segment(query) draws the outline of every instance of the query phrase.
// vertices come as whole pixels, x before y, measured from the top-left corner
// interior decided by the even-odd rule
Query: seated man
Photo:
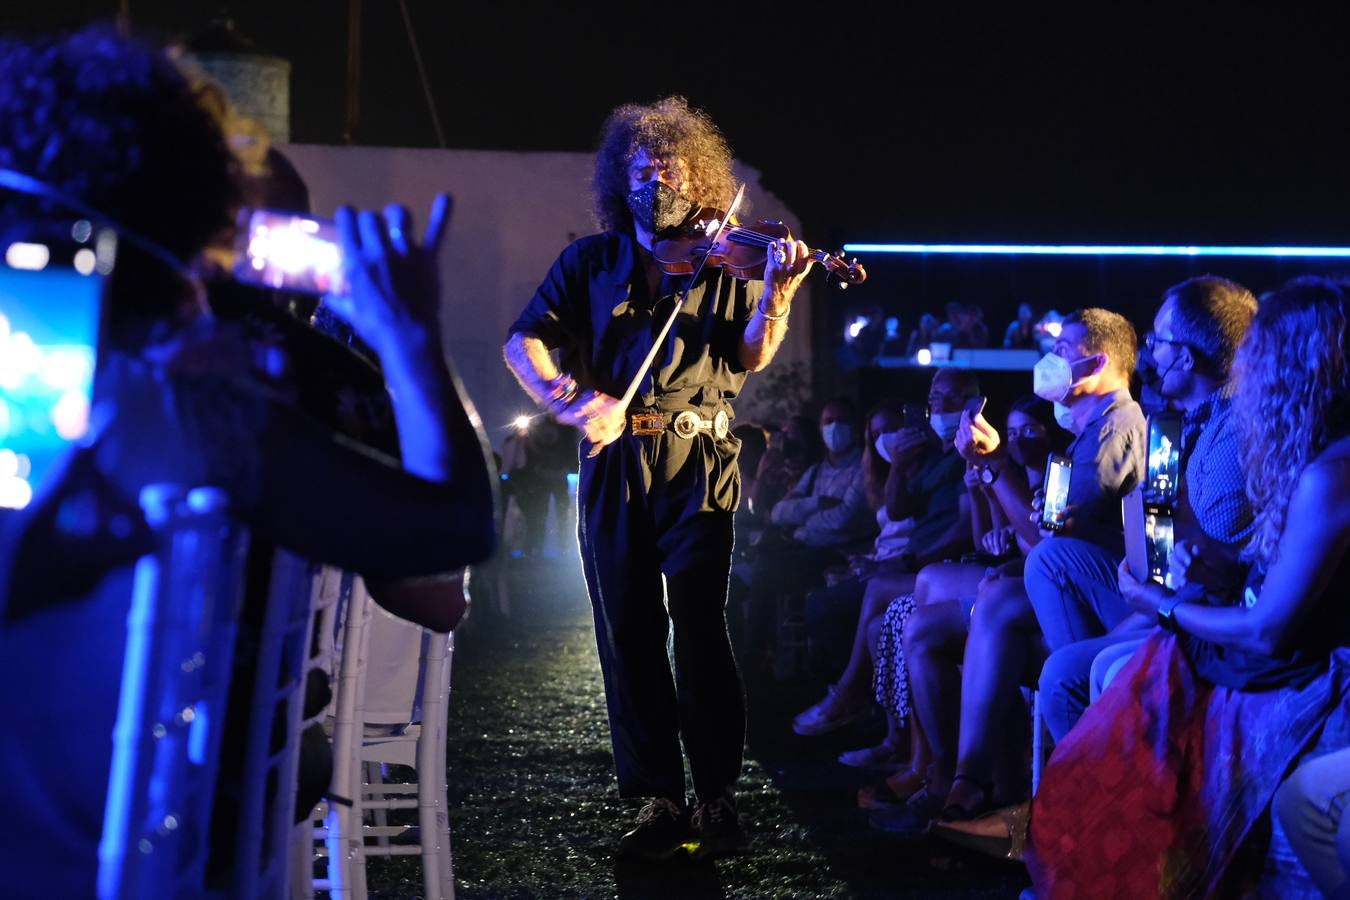
[[[1175,541],[1202,546],[1200,564],[1209,571],[1201,580],[1211,584],[1240,582],[1243,571],[1236,559],[1251,534],[1253,511],[1244,488],[1237,428],[1232,415],[1231,364],[1257,310],[1256,298],[1240,285],[1222,278],[1202,275],[1174,286],[1167,291],[1145,342],[1157,365],[1156,390],[1183,413],[1180,452],[1180,484],[1174,526]],[[1041,701],[1047,727],[1055,741],[1062,738],[1082,714],[1090,698],[1090,675],[1095,657],[1119,641],[1140,643],[1156,623],[1132,613],[1104,636],[1064,643],[1057,633],[1040,678]],[[1088,589],[1105,597],[1119,594],[1114,578]],[[1103,662],[1104,672],[1119,661],[1119,648],[1108,655],[1118,658]],[[1032,598],[1040,615],[1048,595]],[[1082,600],[1083,594],[1057,592],[1053,594]],[[1060,599],[1054,599],[1047,614],[1053,618]],[[1084,580],[1080,573],[1075,582],[1082,588]]]
[[[1125,553],[1120,501],[1144,479],[1148,427],[1141,410],[1128,391],[1137,352],[1136,334],[1129,322],[1117,313],[1091,307],[1068,315],[1052,352],[1036,365],[1035,393],[1067,411],[1076,437],[1068,450],[1072,465],[1062,528],[1029,552],[1024,569],[1025,590],[1050,651],[1112,633],[1128,635],[1138,627],[1116,585],[1116,566]],[[1087,701],[1087,675],[1091,660],[1090,655],[1082,667],[1082,704]]]
[[[776,529],[769,529],[758,543],[745,594],[748,603],[746,644],[751,656],[768,652],[778,596],[785,591],[799,591],[823,580],[824,569],[846,560],[848,553],[864,550],[876,527],[865,497],[861,443],[856,432],[857,411],[851,400],[842,397],[828,401],[820,413],[819,426],[827,451],[826,459],[807,468],[792,492],[773,507],[769,519]]]

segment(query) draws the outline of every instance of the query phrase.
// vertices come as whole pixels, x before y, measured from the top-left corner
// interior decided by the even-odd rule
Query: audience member
[[[124,236],[107,300],[107,339],[96,382],[96,431],[0,539],[0,678],[25,690],[4,695],[0,759],[14,780],[0,846],[9,896],[93,896],[134,561],[151,546],[135,498],[151,481],[219,486],[229,495],[232,512],[259,538],[308,558],[363,572],[377,600],[403,617],[446,629],[463,610],[427,582],[407,579],[453,571],[484,558],[492,547],[492,487],[478,434],[441,350],[435,250],[447,222],[448,203],[436,205],[425,245],[416,243],[407,211],[338,215],[352,295],[340,307],[380,356],[393,396],[404,465],[337,443],[328,431],[249,385],[248,375],[213,332],[188,270],[214,233],[228,225],[235,196],[233,163],[219,130],[164,53],[99,28],[64,37],[7,43],[0,52],[0,165],[39,180],[84,206],[98,209]],[[0,235],[24,232],[33,222],[68,222],[76,217],[57,200],[0,194]]]
[[[1350,746],[1350,609],[1342,601],[1350,560],[1350,367],[1346,362],[1347,300],[1336,284],[1305,277],[1264,298],[1233,366],[1237,385],[1234,402],[1255,526],[1241,557],[1250,567],[1242,588],[1207,584],[1198,546],[1183,542],[1173,553],[1171,572],[1176,590],[1135,579],[1124,564],[1118,567],[1119,588],[1136,611],[1153,617],[1159,626],[1056,749],[1042,779],[1031,816],[1026,806],[1006,809],[982,820],[940,826],[937,833],[1002,856],[1026,856],[1038,896],[1057,896],[1081,889],[1109,895],[1196,896],[1304,896],[1311,887],[1266,817],[1277,787],[1298,761],[1315,762]],[[1334,885],[1338,875],[1318,869]]]
[[[970,547],[969,502],[963,477],[965,467],[953,444],[965,402],[979,394],[978,379],[967,369],[939,369],[932,379],[929,395],[931,435],[913,427],[900,430],[889,440],[883,435],[883,446],[890,458],[890,469],[885,486],[887,517],[892,521],[915,520],[906,548],[875,585],[869,583],[862,599],[849,660],[838,680],[827,688],[826,697],[794,718],[794,728],[801,733],[821,733],[857,716],[859,709],[871,710],[870,675],[881,616],[895,596],[914,592],[918,570],[931,563],[958,557]],[[899,723],[891,721],[887,736],[870,757],[898,756]]]
[[[925,312],[920,318],[918,326],[911,332],[908,342],[906,354],[912,356],[920,350],[928,347],[934,342],[940,340],[940,324],[936,316]]]
[[[864,493],[868,508],[874,513],[879,530],[870,553],[850,556],[845,576],[836,582],[810,592],[806,595],[805,614],[809,646],[813,661],[826,661],[832,670],[847,656],[859,610],[870,584],[881,588],[889,571],[904,565],[902,559],[913,521],[893,522],[886,513],[885,486],[891,465],[882,444],[886,436],[893,436],[901,426],[901,407],[897,401],[882,401],[870,411],[863,440],[863,471]],[[800,734],[820,733],[839,727],[843,721],[796,722],[794,729]]]
[[[1244,491],[1237,425],[1233,418],[1229,374],[1233,359],[1257,309],[1256,298],[1242,286],[1222,278],[1201,275],[1168,289],[1145,342],[1158,361],[1157,391],[1183,413],[1180,452],[1180,489],[1174,519],[1174,540],[1200,544],[1209,581],[1241,579],[1236,558],[1249,537],[1254,513]],[[1062,738],[1082,714],[1090,699],[1090,674],[1095,657],[1113,644],[1140,644],[1155,623],[1136,613],[1117,623],[1107,635],[1063,643],[1057,634],[1051,645],[1054,650],[1043,667],[1039,683],[1045,723],[1055,741]],[[1104,598],[1116,593],[1116,585],[1104,580],[1089,588],[1082,574],[1074,580],[1078,589],[1095,591]],[[1117,658],[1127,647],[1114,652]]]
[[[807,469],[817,464],[825,456],[825,448],[821,432],[812,417],[799,414],[790,417],[777,429],[769,433],[767,447],[756,470],[753,490],[745,492],[754,515],[767,521],[774,506],[796,486]]]
[[[1350,747],[1312,759],[1297,768],[1281,786],[1275,795],[1274,810],[1280,825],[1301,862],[1323,895],[1334,900],[1344,900],[1350,893],[1350,835],[1347,829],[1346,807],[1350,806]]]
[[[1038,349],[1038,342],[1034,312],[1029,304],[1023,303],[1018,306],[1017,317],[1006,328],[1002,346],[1006,349]]]
[[[876,525],[866,502],[856,408],[850,399],[841,396],[826,403],[819,417],[819,431],[826,448],[826,458],[808,468],[790,493],[771,508],[770,519],[772,525],[756,546],[750,577],[744,591],[747,625],[746,644],[750,655],[764,657],[769,651],[779,595],[787,592],[802,596],[809,587],[822,582],[826,568],[845,562],[850,554],[866,549]]]
[[[927,584],[907,617],[890,616],[891,629],[900,629],[916,717],[929,744],[928,770],[914,768],[889,780],[884,790],[899,798],[909,794],[898,814],[876,817],[875,825],[892,830],[908,830],[930,818],[966,818],[987,811],[995,803],[1019,798],[1025,788],[1021,765],[1026,716],[1018,693],[1030,663],[1038,658],[1039,641],[1022,584],[1022,555],[1042,539],[1030,516],[1032,495],[1042,482],[1049,456],[1062,450],[1068,436],[1055,425],[1051,404],[1033,396],[1019,399],[1008,414],[1006,442],[982,416],[963,415],[955,446],[970,463],[972,506],[982,501],[993,505],[1009,526],[988,529],[980,542],[996,564],[928,566],[920,575]]]

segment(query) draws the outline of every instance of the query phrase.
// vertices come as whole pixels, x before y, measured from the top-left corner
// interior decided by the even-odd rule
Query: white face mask
[[[1066,431],[1074,432],[1074,427],[1073,416],[1071,408],[1059,402],[1054,402],[1054,417],[1058,425]]]
[[[930,424],[933,430],[943,442],[948,442],[954,440],[962,418],[962,412],[946,413],[933,412],[930,416]]]
[[[874,444],[875,451],[886,463],[892,463],[892,449],[899,436],[899,431],[893,432],[884,432],[877,435]]]
[[[1086,360],[1102,357],[1100,353],[1085,357],[1072,363],[1057,354],[1048,353],[1035,366],[1033,370],[1033,390],[1036,395],[1052,402],[1059,402],[1066,398],[1074,386],[1082,380],[1073,378],[1073,367]],[[1098,370],[1095,366],[1089,376]]]
[[[828,450],[833,453],[841,453],[851,447],[853,439],[851,425],[838,421],[822,426],[822,436]]]

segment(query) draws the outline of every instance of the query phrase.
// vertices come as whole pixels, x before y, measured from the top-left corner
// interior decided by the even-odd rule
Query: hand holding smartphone
[[[976,418],[980,417],[987,403],[987,396],[979,395],[967,401],[963,410],[969,415],[969,419],[973,422]]]
[[[1050,532],[1058,532],[1063,529],[1067,504],[1072,464],[1069,458],[1053,453],[1048,460],[1043,491],[1044,497],[1044,504],[1041,511],[1040,527]]]

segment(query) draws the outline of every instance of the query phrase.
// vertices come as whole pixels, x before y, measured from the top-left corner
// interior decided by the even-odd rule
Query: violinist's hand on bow
[[[558,422],[581,428],[587,440],[597,449],[613,442],[621,435],[626,425],[627,416],[626,411],[617,398],[595,391],[586,391],[557,415]]]
[[[814,264],[807,243],[786,238],[772,241],[768,246],[765,270],[765,308],[775,315],[779,315],[786,310],[800,285]]]

